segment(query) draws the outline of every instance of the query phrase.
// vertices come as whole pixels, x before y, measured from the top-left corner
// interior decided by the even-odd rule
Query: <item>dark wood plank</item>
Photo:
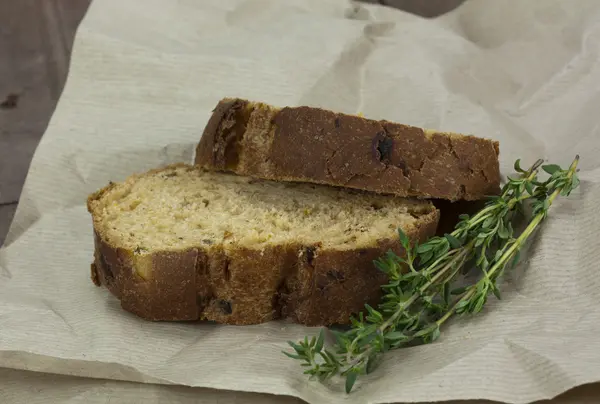
[[[0,0],[0,86],[0,246],[10,224],[33,154],[53,112],[65,82],[68,69],[69,57],[75,32],[89,5],[89,0]]]
[[[3,244],[8,231],[17,206],[17,203],[12,203],[14,204],[0,205],[0,248]]]
[[[422,17],[431,18],[439,16],[448,12],[454,9],[463,3],[466,0],[361,0],[365,2],[383,5],[400,9]]]
[[[46,0],[42,2],[35,0],[0,0],[0,95],[0,203],[14,202],[18,200],[32,155],[46,127],[64,85],[68,68],[69,56],[75,31],[89,4],[88,0]]]

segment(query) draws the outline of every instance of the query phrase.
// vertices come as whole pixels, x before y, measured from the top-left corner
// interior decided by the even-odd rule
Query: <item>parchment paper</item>
[[[89,377],[296,396],[310,403],[384,403],[486,398],[514,403],[550,398],[574,386],[600,380],[600,325],[598,261],[600,246],[596,233],[600,226],[597,204],[600,194],[600,4],[596,0],[471,2],[441,19],[428,21],[391,9],[353,5],[341,0],[130,1],[100,0],[93,2],[76,38],[69,79],[57,109],[34,157],[14,222],[0,256],[0,367]],[[346,397],[340,385],[327,386],[307,381],[297,364],[281,355],[286,341],[319,331],[281,322],[245,327],[187,324],[148,323],[124,312],[105,289],[96,288],[88,278],[93,249],[91,221],[85,207],[85,197],[108,182],[167,163],[192,160],[193,150],[214,105],[222,96],[239,96],[279,105],[311,105],[442,130],[476,134],[500,140],[502,172],[508,174],[516,157],[530,163],[540,156],[567,166],[577,152],[582,156],[581,189],[556,203],[518,279],[506,285],[502,303],[492,300],[483,314],[470,320],[452,322],[436,344],[391,352],[377,372],[363,379],[354,393]],[[159,402],[161,397],[148,394],[148,402]]]
[[[104,380],[24,371],[9,369],[0,369],[0,399],[3,404],[73,404],[77,403],[94,404],[140,404],[153,403],[188,404],[301,404],[305,402],[297,398],[265,394],[196,388],[181,386],[153,384],[144,384],[112,380]],[[597,383],[576,388],[550,401],[544,400],[535,404],[598,404],[598,392]],[[487,400],[460,400],[443,403],[450,404],[498,404]]]

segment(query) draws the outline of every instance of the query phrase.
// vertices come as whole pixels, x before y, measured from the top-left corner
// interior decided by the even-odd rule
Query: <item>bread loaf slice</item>
[[[476,200],[498,193],[500,188],[499,158],[499,146],[497,142],[470,136],[432,131],[386,121],[378,121],[310,107],[286,107],[281,109],[262,103],[235,98],[226,98],[219,102],[207,124],[197,147],[195,163],[206,169],[227,171],[246,176],[279,181],[297,181],[346,187],[381,193],[389,193],[404,197],[435,198],[451,200]]]
[[[435,233],[439,215],[431,203],[317,185],[264,181],[223,173],[207,172],[197,167],[179,164],[132,176],[121,183],[112,183],[88,197],[88,209],[92,216],[95,238],[95,257],[92,266],[92,279],[98,286],[103,285],[119,298],[123,309],[148,320],[165,321],[205,319],[228,324],[256,324],[283,317],[307,325],[345,324],[352,313],[362,310],[366,302],[377,303],[385,277],[371,262],[392,248],[398,255],[403,253],[397,239],[397,227],[402,228],[413,241],[422,241]]]

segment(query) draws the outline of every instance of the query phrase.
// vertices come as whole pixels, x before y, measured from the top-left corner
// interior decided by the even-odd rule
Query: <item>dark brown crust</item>
[[[232,171],[237,174],[272,180],[308,182],[359,189],[379,193],[389,193],[404,197],[435,198],[451,200],[478,200],[498,193],[500,188],[499,145],[496,141],[469,136],[436,132],[428,134],[421,128],[384,121],[378,121],[310,107],[287,107],[280,110],[263,104],[252,111],[253,102],[239,99],[223,99],[217,106],[197,146],[195,163],[207,169]],[[257,128],[252,128],[247,115],[242,116],[242,121],[237,126],[230,120],[243,115],[234,112],[241,104],[249,114],[268,114],[272,115],[271,126],[264,135],[271,143],[259,152],[252,148],[244,149],[241,140],[246,135],[238,133],[240,127],[256,132]],[[223,145],[236,138],[236,161],[220,161],[223,154]],[[234,137],[230,128],[237,128]],[[251,162],[266,162],[257,165]]]
[[[95,202],[114,186],[110,185],[90,196],[87,206],[94,220],[94,236],[95,248],[92,279],[96,285],[105,287],[120,300],[123,309],[147,320],[170,321],[211,320],[219,323],[241,325],[264,323],[271,320],[286,318],[298,323],[313,326],[347,323],[350,315],[363,309],[365,303],[375,304],[381,294],[380,286],[386,281],[385,276],[374,267],[372,261],[391,249],[400,254],[404,253],[396,240],[379,240],[375,246],[359,250],[338,251],[323,248],[318,245],[307,246],[298,244],[274,245],[262,251],[239,247],[226,250],[221,246],[200,246],[180,251],[159,251],[143,255],[110,244],[100,232],[99,213],[95,211]],[[434,234],[439,220],[439,211],[432,207],[431,211],[420,216],[416,226],[405,230],[413,241],[423,241]]]
[[[211,117],[206,126],[206,134],[207,138],[205,142],[197,147],[196,155],[204,161],[209,162],[211,166],[220,169],[226,169],[228,165],[237,163],[237,141],[243,135],[247,118],[246,109],[249,103],[244,100],[224,100],[216,106]]]

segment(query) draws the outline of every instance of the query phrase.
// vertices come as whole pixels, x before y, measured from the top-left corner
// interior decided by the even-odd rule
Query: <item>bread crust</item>
[[[237,174],[272,180],[307,182],[358,189],[379,193],[388,193],[403,197],[432,198],[451,200],[480,200],[487,196],[498,194],[500,189],[499,154],[499,142],[472,136],[429,131],[416,127],[385,121],[378,121],[306,106],[278,108],[237,98],[225,98],[217,104],[197,146],[195,164],[207,169],[229,171]],[[258,135],[267,140],[258,144],[249,139]]]
[[[145,319],[155,321],[184,321],[207,320],[219,323],[239,325],[258,324],[273,320],[285,318],[297,323],[312,326],[338,324],[346,324],[351,314],[361,311],[366,303],[376,304],[381,296],[380,286],[386,282],[386,276],[375,268],[372,261],[390,250],[404,254],[397,240],[377,240],[371,247],[344,251],[324,248],[318,245],[303,245],[296,243],[269,246],[261,251],[235,246],[225,248],[221,245],[200,245],[180,251],[158,251],[142,254],[111,244],[102,232],[99,221],[100,209],[95,202],[115,185],[111,184],[88,197],[88,209],[94,221],[94,260],[91,266],[91,279],[98,286],[104,286],[120,300],[123,309]],[[420,216],[415,226],[405,230],[412,241],[423,241],[435,233],[439,218],[439,211],[432,206],[431,211]]]

